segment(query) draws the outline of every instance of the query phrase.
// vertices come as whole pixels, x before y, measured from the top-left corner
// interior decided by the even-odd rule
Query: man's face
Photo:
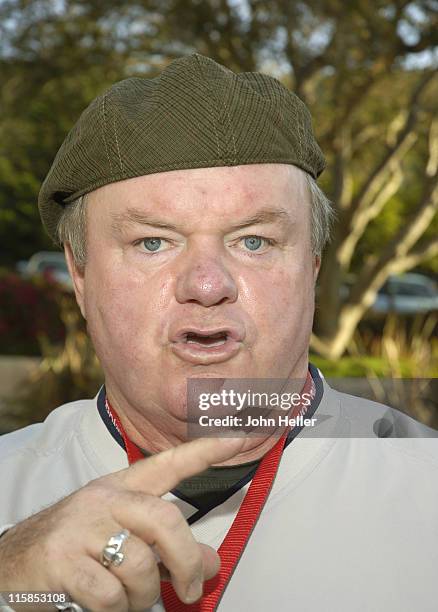
[[[107,390],[114,402],[158,419],[184,420],[187,377],[268,378],[304,377],[307,369],[308,345],[314,310],[314,285],[318,264],[311,252],[310,201],[303,172],[295,167],[279,164],[253,165],[174,171],[139,177],[107,185],[89,194],[87,209],[87,263],[83,274],[72,267],[69,249],[67,255],[75,282],[76,295],[105,374]]]

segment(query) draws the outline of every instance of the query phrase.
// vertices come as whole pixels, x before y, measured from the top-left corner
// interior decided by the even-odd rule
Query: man
[[[0,511],[0,592],[67,592],[75,604],[91,610],[310,610],[433,610],[437,602],[438,453],[435,439],[377,439],[388,408],[332,391],[307,358],[314,308],[314,287],[330,222],[330,207],[315,182],[325,163],[312,132],[310,116],[302,102],[274,79],[258,73],[235,74],[205,57],[196,54],[172,62],[157,79],[129,79],[116,84],[88,107],[64,142],[42,188],[39,203],[43,222],[55,242],[63,244],[78,301],[105,375],[105,384],[96,398],[58,407],[45,422],[5,436],[1,441],[2,501]],[[311,400],[299,403],[290,414],[316,417],[316,427],[283,426],[280,437],[264,430],[255,435],[189,440],[187,386],[196,378],[204,382],[277,379],[300,381],[301,396]],[[396,416],[406,435],[425,438],[433,433],[406,417]]]

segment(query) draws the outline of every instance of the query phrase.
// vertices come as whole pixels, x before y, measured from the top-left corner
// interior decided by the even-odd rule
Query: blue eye
[[[245,246],[249,249],[249,250],[254,251],[258,249],[262,246],[262,238],[258,236],[249,236],[244,239]]]
[[[148,238],[143,240],[144,245],[147,250],[152,252],[156,251],[160,248],[162,241],[160,238]]]

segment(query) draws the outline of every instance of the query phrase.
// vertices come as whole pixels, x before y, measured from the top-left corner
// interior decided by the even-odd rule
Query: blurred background
[[[395,403],[421,421],[438,429],[437,389],[438,371],[438,180],[438,50],[437,0],[343,1],[147,0],[0,0],[0,433],[43,419],[51,410],[64,402],[95,395],[103,378],[75,301],[63,254],[51,244],[40,223],[37,206],[38,190],[67,132],[90,101],[117,80],[132,76],[155,76],[174,58],[197,50],[236,71],[263,71],[280,79],[306,102],[312,113],[316,135],[329,163],[320,181],[338,213],[332,241],[325,253],[317,290],[317,303],[311,359],[328,377],[344,381],[348,390]]]

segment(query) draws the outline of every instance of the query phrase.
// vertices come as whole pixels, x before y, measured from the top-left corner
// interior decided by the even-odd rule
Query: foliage
[[[63,344],[65,337],[65,328],[60,316],[60,302],[61,298],[74,300],[73,296],[67,294],[61,287],[42,278],[24,279],[13,273],[5,271],[0,271],[0,353],[4,355],[41,355],[41,343],[47,341],[59,344]]]
[[[438,317],[434,314],[418,317],[413,320],[394,315],[389,316],[381,334],[376,334],[374,330],[363,328],[361,332],[357,331],[353,342],[350,346],[350,354],[335,361],[322,358],[316,355],[311,356],[310,361],[320,369],[326,378],[366,378],[369,382],[371,392],[370,399],[396,407],[404,407],[410,416],[431,427],[438,429],[438,407],[436,393],[436,384],[438,380],[438,340],[436,333]]]
[[[44,420],[53,409],[65,403],[94,396],[103,382],[103,375],[97,358],[89,338],[86,333],[82,317],[77,306],[70,296],[65,295],[60,298],[60,316],[66,331],[65,343],[61,345],[52,343],[47,337],[42,339],[42,362],[29,381],[10,398],[6,398],[6,408],[2,416],[9,428],[13,429]]]
[[[438,322],[435,314],[416,317],[413,321],[394,314],[388,317],[382,330],[377,326],[364,325],[357,331],[349,349],[349,353],[338,360],[331,360],[315,354],[310,354],[310,361],[323,372],[326,377],[356,377],[431,378],[438,378],[438,339],[436,335],[436,330]]]

